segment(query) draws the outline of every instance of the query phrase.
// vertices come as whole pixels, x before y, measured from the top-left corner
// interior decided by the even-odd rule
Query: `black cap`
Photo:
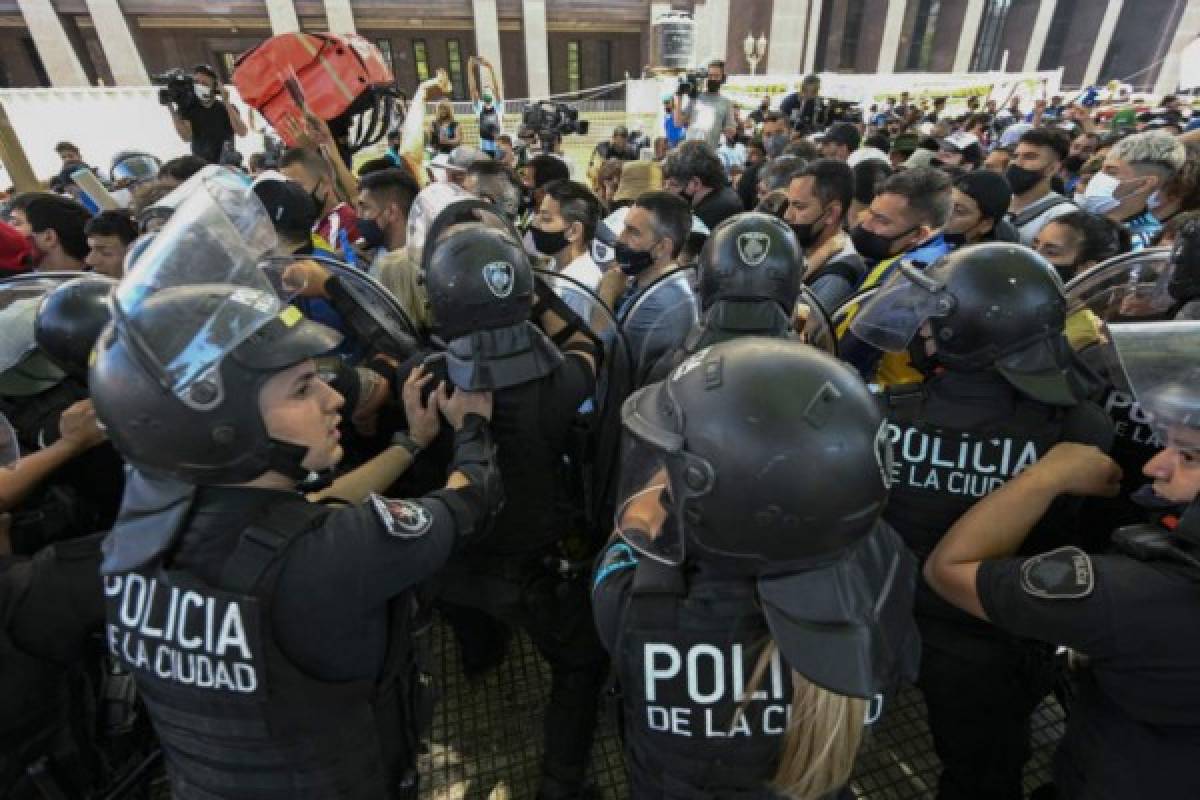
[[[955,180],[954,187],[971,197],[975,201],[984,217],[999,221],[1007,211],[1012,197],[1012,191],[1008,183],[1002,175],[987,170],[976,170],[968,173]]]
[[[857,149],[861,142],[861,136],[856,126],[850,123],[843,122],[839,122],[830,127],[824,136],[822,142],[832,142],[845,145],[852,151]]]
[[[297,234],[306,233],[311,230],[318,216],[314,201],[299,183],[281,177],[259,178],[253,185],[253,190],[265,209],[276,231],[283,234]]]

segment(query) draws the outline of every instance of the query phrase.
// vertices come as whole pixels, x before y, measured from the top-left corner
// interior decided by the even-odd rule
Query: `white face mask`
[[[194,89],[197,98],[201,100],[208,100],[212,95],[213,90],[209,87],[201,84],[195,84]]]
[[[1115,192],[1120,185],[1121,181],[1103,172],[1099,172],[1093,176],[1089,182],[1083,195],[1081,205],[1085,210],[1098,214],[1104,214],[1118,207],[1121,203],[1113,197]]]

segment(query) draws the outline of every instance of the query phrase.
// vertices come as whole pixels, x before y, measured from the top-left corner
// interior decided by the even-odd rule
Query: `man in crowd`
[[[468,167],[462,188],[468,192],[494,204],[506,218],[515,225],[519,217],[522,187],[520,180],[515,171],[502,160],[482,159],[474,162]]]
[[[314,231],[323,241],[325,248],[342,254],[360,238],[361,234],[357,226],[357,216],[351,206],[339,198],[336,189],[334,171],[327,159],[311,148],[298,147],[286,151],[280,161],[280,170],[284,175],[300,184],[311,197],[318,213],[318,218]]]
[[[32,246],[31,263],[37,271],[83,271],[86,267],[84,260],[89,253],[85,228],[92,215],[82,205],[68,198],[48,193],[35,192],[21,195],[14,199],[10,213],[13,226],[31,239]]]
[[[800,174],[792,178],[787,190],[788,207],[784,217],[804,252],[807,267],[804,279],[825,309],[836,309],[851,295],[865,274],[865,263],[855,250],[845,230],[845,220],[852,201],[854,185],[853,171],[843,162],[831,159],[821,159],[807,165]]]
[[[668,156],[664,169],[664,188],[677,194],[687,201],[693,212],[710,230],[729,217],[745,210],[740,197],[728,184],[723,165],[713,150],[703,142],[687,141]]]
[[[1103,169],[1088,182],[1083,199],[1085,209],[1100,213],[1121,224],[1131,233],[1133,250],[1139,250],[1151,244],[1163,225],[1149,208],[1150,197],[1162,188],[1184,165],[1187,155],[1184,145],[1174,136],[1162,131],[1149,131],[1126,137],[1115,144],[1105,157]]]
[[[1005,175],[1013,193],[1008,219],[1018,231],[1021,243],[1030,247],[1037,234],[1045,224],[1056,217],[1076,210],[1074,203],[1051,189],[1051,185],[1069,151],[1069,139],[1062,131],[1049,128],[1034,128],[1021,135]]]
[[[629,209],[615,249],[618,268],[604,274],[597,291],[601,299],[614,313],[629,344],[634,361],[635,381],[639,383],[663,355],[680,347],[689,330],[700,319],[698,302],[684,273],[672,275],[678,268],[678,259],[691,229],[691,213],[687,205],[675,192],[653,191],[640,195]]]
[[[197,101],[184,109],[169,106],[173,124],[176,131],[183,141],[191,143],[191,153],[209,163],[219,163],[224,149],[233,147],[234,136],[248,136],[248,129],[239,111],[230,100],[226,86],[220,82],[216,72],[208,65],[199,65],[194,69],[193,78]]]
[[[950,216],[944,230],[944,236],[949,244],[960,246],[988,241],[1007,241],[1015,239],[1015,233],[1003,217],[1011,202],[1012,192],[1004,177],[982,169],[962,176],[955,180],[952,192],[952,203]]]
[[[358,210],[361,236],[373,253],[369,269],[370,273],[392,292],[418,328],[427,328],[430,321],[424,290],[420,285],[418,267],[407,258],[405,251],[409,215],[419,188],[415,179],[406,168],[395,168],[371,173],[362,178],[359,183]]]
[[[555,180],[545,186],[542,202],[529,230],[535,249],[552,260],[552,270],[573,280],[558,282],[555,287],[568,305],[585,318],[593,303],[578,290],[578,284],[595,291],[601,280],[601,271],[591,256],[591,246],[601,214],[601,207],[598,199],[587,187],[577,181]]]
[[[856,126],[850,123],[840,122],[830,127],[821,140],[820,149],[822,157],[843,161],[847,161],[858,148],[861,142],[861,137]]]
[[[129,247],[138,235],[136,225],[128,212],[122,209],[102,211],[87,222],[84,230],[89,251],[85,260],[86,266],[93,271],[119,280],[123,276],[125,258]]]
[[[723,61],[716,60],[709,63],[705,85],[697,88],[696,94],[685,104],[683,98],[687,95],[688,87],[682,84],[674,99],[673,114],[675,125],[687,127],[686,137],[688,141],[702,141],[715,151],[719,144],[721,133],[728,130],[736,132],[738,126],[736,112],[732,100],[721,94],[721,87],[725,80],[725,66]]]

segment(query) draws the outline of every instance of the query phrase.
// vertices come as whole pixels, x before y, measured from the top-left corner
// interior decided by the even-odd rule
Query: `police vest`
[[[791,676],[776,650],[756,689],[752,683],[755,667],[771,634],[756,604],[755,582],[749,580],[685,578],[682,571],[644,559],[637,565],[615,652],[615,665],[623,694],[624,730],[635,797],[704,798],[771,798],[766,784],[773,776],[791,712]]]
[[[321,524],[329,508],[297,499],[271,504],[243,531],[234,551],[223,565],[219,585],[210,585],[158,561],[132,572],[103,578],[107,607],[106,643],[133,674],[161,741],[176,798],[396,798],[413,743],[406,740],[404,707],[408,695],[400,680],[411,662],[407,614],[398,610],[412,598],[405,594],[393,601],[393,625],[381,679],[326,683],[303,672],[279,649],[272,634],[273,601],[283,556],[292,541]]]
[[[934,421],[927,416],[928,386],[924,384],[888,390],[885,394],[889,438],[893,450],[892,489],[884,516],[923,562],[952,525],[979,500],[1040,459],[1055,444],[1065,439],[1094,442],[1075,430],[1081,426],[1070,409],[1041,404],[1012,390],[1003,402],[1012,404],[1010,414],[997,414],[996,422],[986,427],[968,430],[951,418]],[[958,621],[971,619],[936,596],[923,581],[919,581],[915,604],[918,613],[932,614]],[[1057,544],[1039,549],[1050,550]]]

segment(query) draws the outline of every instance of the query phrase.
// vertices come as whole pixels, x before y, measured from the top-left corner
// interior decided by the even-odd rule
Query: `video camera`
[[[698,68],[690,70],[682,76],[680,76],[676,92],[677,95],[686,95],[693,99],[700,93],[701,88],[705,86],[708,76],[707,68],[701,69]]]
[[[542,101],[525,107],[522,117],[522,125],[536,132],[540,141],[545,145],[555,138],[547,134],[556,133],[561,135],[586,134],[589,129],[589,121],[579,119],[579,110],[564,103],[556,103],[549,101]]]
[[[180,111],[185,111],[197,102],[194,80],[191,74],[180,68],[176,68],[165,73],[153,76],[153,82],[164,87],[159,90],[158,97],[159,103],[164,106],[174,106]]]

